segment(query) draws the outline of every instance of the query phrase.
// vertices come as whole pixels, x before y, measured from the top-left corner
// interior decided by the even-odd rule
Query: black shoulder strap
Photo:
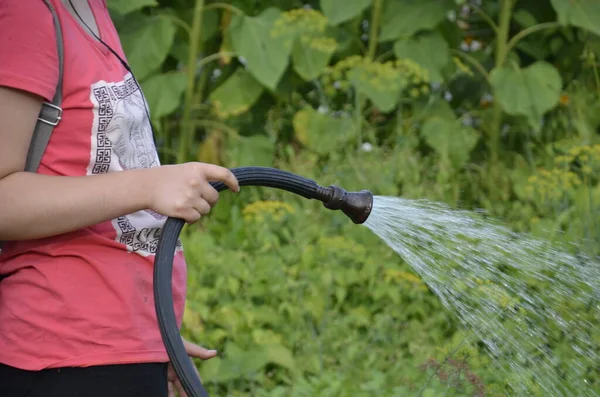
[[[63,40],[62,31],[59,19],[55,9],[49,0],[43,0],[52,13],[56,32],[56,36],[58,60],[58,82],[56,88],[55,94],[51,103],[44,101],[42,106],[31,141],[27,156],[25,170],[31,172],[37,172],[40,163],[47,146],[54,127],[60,122],[62,115],[62,108],[60,107],[62,100],[63,62]]]

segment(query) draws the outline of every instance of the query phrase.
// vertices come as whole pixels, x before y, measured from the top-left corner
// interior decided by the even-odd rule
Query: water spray
[[[173,259],[178,239],[185,222],[176,218],[168,218],[165,224],[159,241],[154,264],[154,289],[155,307],[162,339],[165,344],[168,355],[188,397],[209,397],[197,374],[193,363],[186,353],[177,324],[172,296],[172,279]],[[356,192],[349,192],[338,186],[323,187],[319,185],[314,181],[292,173],[273,168],[263,167],[240,167],[231,170],[236,177],[240,186],[259,186],[279,189],[293,193],[308,199],[315,199],[321,201],[325,208],[332,210],[340,210],[356,224],[362,224],[369,218],[373,205],[373,194],[367,190]],[[212,186],[219,192],[227,189],[226,185],[221,182],[211,182]]]

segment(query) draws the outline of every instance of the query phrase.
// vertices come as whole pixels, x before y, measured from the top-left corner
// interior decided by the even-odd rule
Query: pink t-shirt
[[[0,258],[0,275],[8,276],[0,282],[0,362],[23,369],[34,370],[67,366],[85,366],[115,363],[168,362],[156,319],[153,295],[153,259],[165,217],[150,211],[141,211],[88,228],[59,236],[32,241],[5,243]],[[144,107],[144,99],[131,75],[112,53],[85,31],[60,0],[51,0],[60,18],[64,39],[63,119],[54,131],[38,172],[47,175],[81,176],[160,166]],[[55,30],[51,13],[42,0],[0,1],[0,84],[36,93],[51,101],[58,78]],[[103,0],[89,0],[102,39],[126,60],[119,39]],[[185,298],[186,270],[182,251],[180,246],[174,256],[173,289],[176,315],[181,325]]]

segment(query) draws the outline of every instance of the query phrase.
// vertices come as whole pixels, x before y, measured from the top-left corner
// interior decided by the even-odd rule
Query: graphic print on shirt
[[[123,81],[114,83],[100,81],[92,85],[90,98],[94,106],[90,160],[87,170],[87,175],[94,175],[133,169],[157,167],[160,163],[153,139],[151,127],[145,111],[145,100],[132,75],[128,73]],[[162,227],[166,217],[149,210],[145,210],[111,220],[116,232],[116,241],[125,245],[129,251],[144,256],[155,254]],[[178,242],[178,249],[182,248]]]

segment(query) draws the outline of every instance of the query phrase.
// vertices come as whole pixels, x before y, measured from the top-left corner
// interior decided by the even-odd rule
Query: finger
[[[175,387],[178,393],[179,397],[187,397],[187,394],[178,378],[175,382]]]
[[[206,215],[210,213],[212,207],[211,206],[204,198],[199,198],[194,205],[194,209],[201,215]]]
[[[192,208],[187,211],[186,212],[182,217],[187,223],[192,224],[196,222],[200,219],[201,219],[202,215],[197,209],[193,208]]]
[[[186,352],[189,356],[206,360],[215,357],[217,354],[217,350],[209,350],[201,346],[197,345],[185,340],[183,340]]]
[[[211,164],[204,164],[203,166],[204,174],[207,180],[212,181],[220,181],[227,185],[231,190],[235,192],[239,192],[239,182],[235,176],[229,169],[215,165]]]
[[[168,365],[167,378],[169,382],[173,382],[177,377],[177,375],[171,362]]]
[[[201,193],[203,198],[213,207],[215,206],[219,199],[219,192],[212,186],[208,184],[207,184],[203,186]]]

